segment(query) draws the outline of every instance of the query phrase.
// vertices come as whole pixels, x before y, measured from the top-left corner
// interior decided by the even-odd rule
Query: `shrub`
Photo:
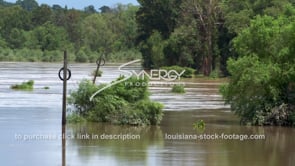
[[[203,120],[200,120],[196,121],[194,124],[193,122],[193,126],[194,130],[199,131],[204,131],[205,130],[205,126],[206,126],[204,121]]]
[[[103,71],[99,70],[97,72],[96,68],[92,73],[91,75],[94,76],[101,77],[103,73]]]
[[[183,72],[185,69],[185,71],[181,77],[186,78],[191,78],[193,77],[195,73],[195,69],[187,67],[173,66],[165,66],[160,68],[168,71],[170,70],[174,70],[178,72],[179,73]]]
[[[75,113],[71,113],[73,114],[67,115],[66,119],[67,117],[67,122],[70,123],[79,123],[87,121],[86,120],[86,119],[79,115]]]
[[[44,53],[40,50],[33,50],[25,48],[22,49],[16,50],[15,49],[14,53],[16,57],[16,61],[24,61],[35,62],[40,61],[43,54]]]
[[[63,55],[64,55],[63,51],[59,51],[57,50],[55,51],[45,51],[42,57],[42,61],[45,62],[58,62],[63,60]]]
[[[15,59],[15,57],[12,49],[6,48],[2,49],[0,51],[0,60],[3,61],[14,61]]]
[[[32,80],[28,80],[30,81],[24,82],[21,84],[12,85],[11,88],[11,89],[20,90],[33,90],[34,81]]]
[[[104,85],[97,86],[93,84],[92,83],[91,81],[87,80],[82,80],[84,81],[80,82],[78,89],[70,94],[70,96],[68,102],[75,107],[75,111],[80,115],[84,116],[86,115],[88,111],[94,107],[94,102],[91,102],[90,99],[91,95],[104,86]]]
[[[162,109],[163,109],[163,105],[159,103],[150,101],[148,100],[141,100],[135,104],[135,110],[139,110],[143,112],[142,113],[144,117],[143,119],[144,119],[150,123],[151,125],[155,125],[159,124],[162,119],[163,114]]]
[[[213,70],[210,74],[209,78],[210,76],[210,78],[214,78],[214,79],[219,77],[219,70]]]
[[[229,71],[232,75],[229,83],[221,86],[220,91],[224,98],[226,103],[231,105],[231,110],[241,117],[241,121],[243,124],[262,125],[290,125],[287,118],[290,113],[289,107],[285,108],[285,104],[289,105],[292,103],[288,103],[287,98],[286,88],[288,84],[284,81],[285,77],[281,75],[282,69],[278,65],[270,64],[265,63],[259,60],[257,56],[247,56],[238,58],[237,60],[230,59],[228,62],[228,67]]]
[[[75,61],[78,62],[79,62],[83,63],[88,62],[88,58],[86,54],[85,55],[84,51],[80,50],[76,55]]]
[[[137,59],[141,59],[142,57],[140,52],[136,50],[129,50],[127,51],[121,51],[109,54],[106,56],[106,60],[110,62],[124,62],[133,60]]]
[[[113,124],[145,125],[154,125],[159,124],[161,120],[163,115],[162,110],[163,106],[161,104],[151,101],[148,97],[148,83],[146,79],[140,80],[134,77],[132,77],[127,80],[118,84],[114,85],[107,89],[101,92],[90,101],[90,97],[96,92],[107,85],[103,84],[98,86],[93,84],[88,80],[84,80],[80,83],[77,91],[72,92],[68,102],[75,107],[74,111],[77,115],[81,116],[89,121],[98,122],[109,122]],[[124,77],[119,77],[116,81],[124,79]]]
[[[174,93],[185,93],[186,92],[183,85],[176,84],[174,85],[173,86],[171,91]]]

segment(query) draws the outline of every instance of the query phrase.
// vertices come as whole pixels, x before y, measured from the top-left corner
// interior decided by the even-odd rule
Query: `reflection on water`
[[[290,166],[294,163],[295,155],[294,129],[290,128],[272,127],[253,127],[239,126],[236,120],[232,120],[232,116],[225,112],[213,116],[215,112],[207,110],[203,112],[190,111],[185,113],[177,112],[167,112],[163,121],[159,127],[131,127],[113,126],[106,124],[89,124],[71,125],[67,127],[72,134],[97,134],[95,135],[130,133],[140,135],[141,140],[129,140],[125,141],[119,140],[93,140],[89,139],[85,140],[73,139],[68,140],[69,156],[71,158],[75,156],[78,163],[82,164],[83,162],[92,163],[104,163],[117,165],[119,163],[125,165],[201,165],[212,165],[229,166],[246,165],[269,166],[286,165]],[[204,133],[209,134],[224,134],[264,134],[267,140],[247,140],[243,141],[235,140],[169,140],[164,136],[167,134],[186,133],[184,134],[198,134],[193,129],[191,124],[200,117],[208,123]],[[229,115],[229,118],[222,118]]]
[[[66,136],[65,138],[66,132],[66,127],[64,124],[62,127],[62,137],[63,135],[62,140],[62,166],[66,166]]]
[[[120,163],[124,165],[143,165],[146,161],[151,147],[156,147],[160,148],[163,147],[163,135],[159,127],[140,127],[116,126],[105,124],[95,124],[91,124],[71,125],[68,126],[68,130],[71,132],[70,135],[75,135],[76,139],[72,139],[68,140],[69,151],[77,151],[78,157],[82,162],[87,161],[87,162],[96,160],[97,163]],[[90,139],[86,138],[81,139],[81,137],[77,139],[78,135],[83,136],[88,135],[86,134],[90,135]],[[121,136],[121,138],[111,139],[113,140],[108,139],[108,136]],[[131,137],[127,140],[127,135]],[[134,137],[138,135],[140,139]],[[126,135],[126,139],[121,139]],[[129,139],[133,136],[134,139]],[[92,137],[93,136],[99,136],[97,137]]]
[[[155,127],[115,126],[107,124],[88,123],[73,125],[67,125],[66,129],[67,140],[61,139],[61,101],[62,83],[57,76],[57,72],[62,64],[35,63],[0,63],[0,153],[1,165],[9,166],[28,165],[36,166],[41,165],[46,166],[67,165],[71,166],[90,165],[162,165],[233,166],[275,166],[280,165],[293,166],[295,162],[295,129],[279,127],[254,127],[240,126],[238,120],[223,103],[221,97],[218,93],[218,87],[221,83],[211,80],[186,80],[186,94],[178,95],[170,92],[170,87],[161,85],[156,86],[157,82],[151,87],[152,99],[165,104],[165,114],[161,125]],[[262,134],[266,136],[266,140],[247,140],[243,141],[235,140],[170,140],[165,136],[176,134],[216,134]],[[69,83],[69,92],[77,87],[79,81],[84,78],[91,78],[90,74],[95,68],[96,64],[74,64],[70,66],[73,76]],[[98,79],[98,82],[110,82],[122,73],[117,71],[117,64],[103,66],[103,77]],[[35,80],[36,86],[34,91],[15,91],[8,89],[10,85],[24,81],[29,79]],[[193,123],[201,119],[206,122],[206,130],[202,133],[193,130]],[[129,135],[140,136],[140,139],[131,139],[127,140],[117,139],[105,139],[106,136],[119,135]],[[56,135],[56,139],[24,139],[24,137],[38,135]],[[50,86],[49,91],[42,88],[46,86]],[[92,134],[97,137],[91,138]]]

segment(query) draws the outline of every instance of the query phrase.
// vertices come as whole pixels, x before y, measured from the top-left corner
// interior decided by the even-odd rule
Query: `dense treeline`
[[[71,54],[71,60],[81,62],[95,61],[99,55],[104,54],[111,60],[115,59],[118,60],[131,59],[135,57],[140,57],[140,53],[136,50],[134,42],[137,35],[137,30],[135,16],[138,7],[131,5],[124,5],[118,4],[115,8],[110,8],[106,6],[101,7],[98,12],[94,6],[88,6],[83,10],[67,9],[67,7],[62,7],[58,5],[49,6],[45,4],[40,5],[34,0],[19,0],[14,4],[3,1],[0,1],[0,45],[1,51],[0,60],[9,60],[20,61],[24,60],[31,61],[59,61],[62,55],[61,51],[67,49]]]
[[[258,15],[268,15],[276,18],[282,15],[293,15],[292,10],[294,7],[294,0],[270,0],[268,1],[262,0],[185,0],[181,1],[175,0],[139,0],[140,7],[137,13],[137,19],[139,30],[139,36],[138,41],[140,44],[140,49],[145,60],[144,67],[151,68],[167,65],[176,65],[193,67],[200,73],[209,76],[212,72],[227,76],[226,63],[229,57],[235,57],[239,56],[232,44],[233,39],[244,29],[250,25],[250,21]]]

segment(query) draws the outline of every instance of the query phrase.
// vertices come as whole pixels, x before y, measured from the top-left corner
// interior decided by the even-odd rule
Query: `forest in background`
[[[0,2],[0,61],[32,61],[57,62],[62,60],[63,50],[67,49],[70,55],[70,60],[78,62],[95,62],[98,57],[102,54],[106,54],[108,61],[122,61],[130,60],[141,57],[140,52],[137,50],[134,42],[137,36],[137,29],[135,15],[138,7],[131,5],[125,5],[119,4],[112,8],[107,6],[103,6],[98,9],[91,5],[84,8],[84,10],[69,9],[58,5],[49,6],[45,4],[40,5],[34,0],[20,0],[15,3],[8,3],[2,0]]]

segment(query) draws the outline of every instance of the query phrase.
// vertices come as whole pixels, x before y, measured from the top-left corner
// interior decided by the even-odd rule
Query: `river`
[[[69,124],[66,128],[66,152],[62,158],[61,117],[62,82],[58,78],[57,73],[63,64],[47,63],[22,63],[0,62],[0,165],[7,166],[50,166],[67,165],[71,166],[90,165],[106,165],[111,166],[164,165],[177,166],[181,165],[208,166],[276,166],[280,165],[289,166],[294,166],[295,160],[295,129],[284,127],[264,127],[240,126],[238,118],[230,111],[228,105],[224,105],[221,97],[218,93],[218,87],[221,83],[214,80],[189,79],[184,82],[187,93],[183,94],[174,94],[170,92],[170,87],[164,86],[160,82],[156,82],[149,88],[151,92],[151,99],[165,104],[163,120],[159,126],[144,127],[128,126],[116,126],[108,124],[87,123],[81,124]],[[92,78],[90,73],[96,68],[95,64],[68,64],[72,72],[72,77],[68,82],[68,93],[77,88],[79,81]],[[97,79],[97,83],[109,83],[121,74],[118,70],[118,64],[108,64],[102,67],[103,76]],[[19,91],[11,90],[9,86],[29,80],[35,80],[34,91]],[[204,131],[196,131],[192,125],[199,120],[203,120],[206,126]],[[241,135],[251,136],[256,135],[264,136],[266,139],[255,139],[241,140]],[[234,139],[232,135],[239,136],[239,139]],[[190,136],[187,140],[181,137]]]

